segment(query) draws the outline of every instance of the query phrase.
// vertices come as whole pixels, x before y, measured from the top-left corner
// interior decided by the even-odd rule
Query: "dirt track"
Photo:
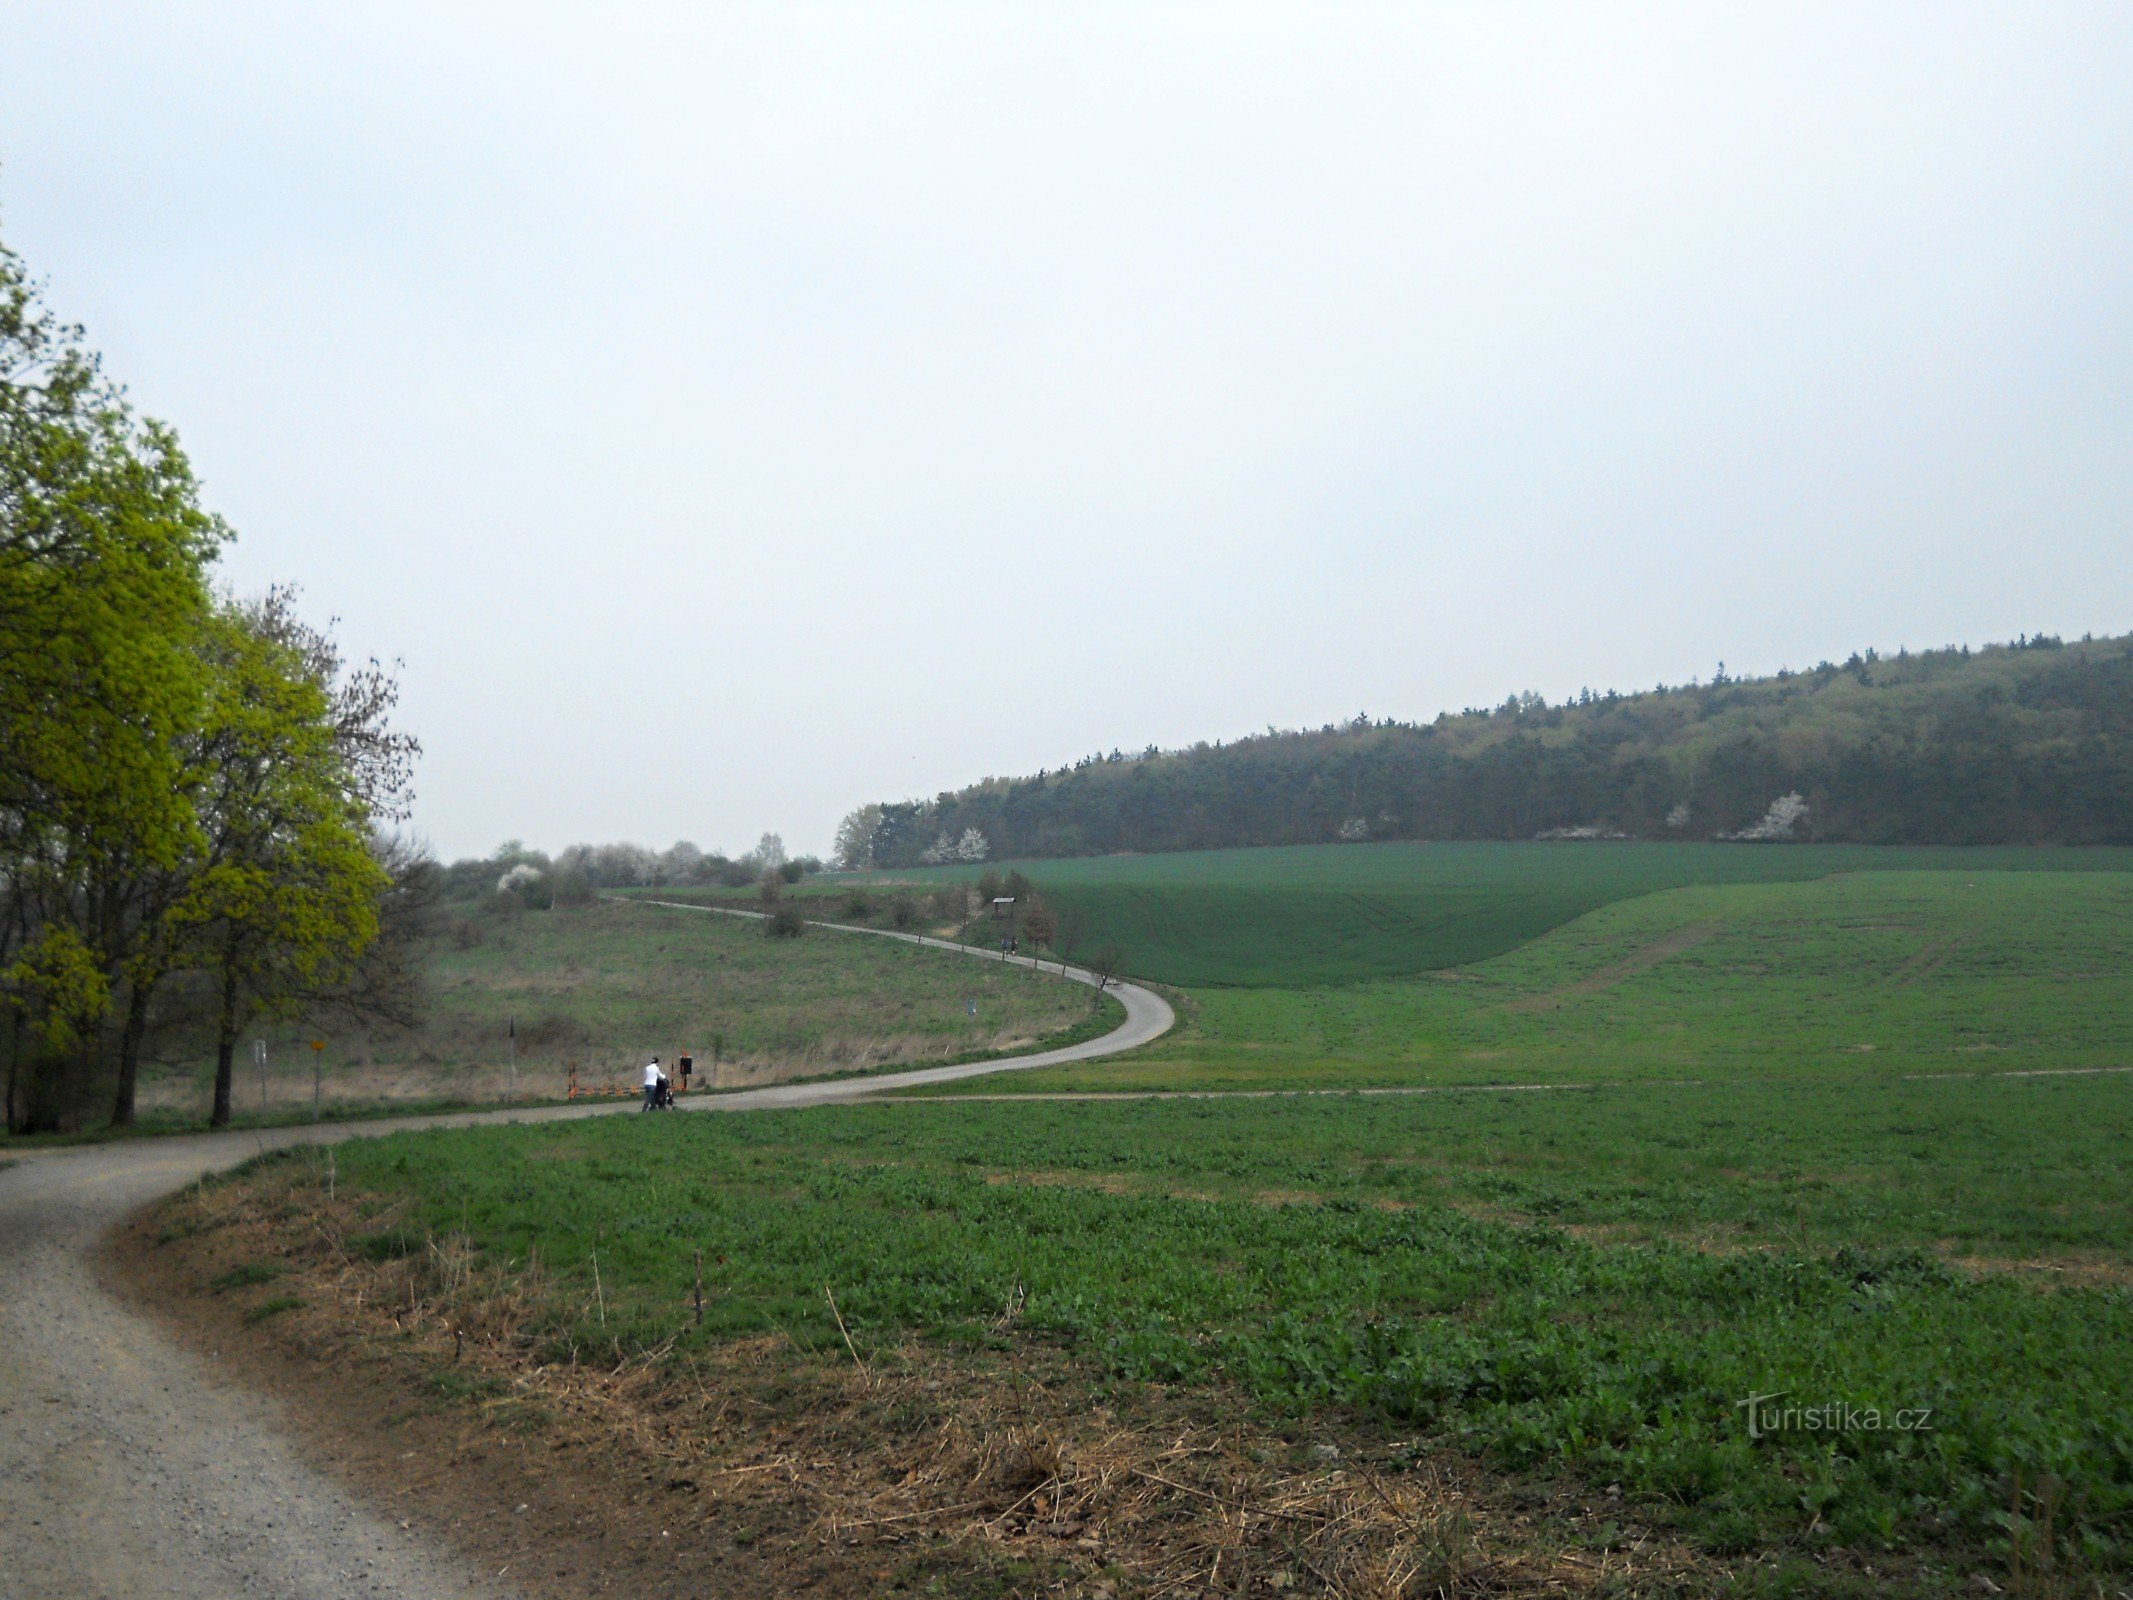
[[[100,1280],[97,1244],[124,1217],[200,1176],[277,1146],[371,1136],[408,1128],[510,1120],[556,1120],[632,1109],[611,1103],[149,1140],[31,1152],[0,1176],[0,1530],[0,1600],[231,1600],[235,1597],[506,1596],[510,1586],[411,1534],[299,1455],[277,1405],[175,1344],[130,1309]],[[859,1099],[882,1091],[1101,1057],[1133,1048],[1166,1032],[1175,1016],[1159,995],[1132,985],[1114,985],[1128,1017],[1104,1038],[1024,1057],[696,1098],[690,1111],[737,1111],[800,1107]],[[1093,984],[1091,975],[1068,968],[1066,977]]]

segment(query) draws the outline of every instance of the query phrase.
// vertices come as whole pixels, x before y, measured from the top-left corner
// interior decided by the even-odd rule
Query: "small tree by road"
[[[1106,945],[1095,952],[1089,960],[1089,970],[1097,976],[1099,990],[1106,988],[1120,977],[1123,963],[1123,954],[1116,945]]]
[[[1033,947],[1039,950],[1049,950],[1058,934],[1058,918],[1041,899],[1032,898],[1023,916],[1023,931]]]

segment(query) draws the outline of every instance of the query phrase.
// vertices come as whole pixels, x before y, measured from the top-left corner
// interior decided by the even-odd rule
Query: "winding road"
[[[609,1102],[154,1139],[28,1151],[0,1174],[0,1600],[237,1600],[338,1600],[354,1596],[509,1596],[510,1587],[408,1531],[299,1454],[279,1405],[177,1344],[123,1303],[98,1276],[97,1245],[125,1217],[204,1174],[230,1167],[266,1149],[429,1127],[564,1119],[632,1111],[636,1102]],[[1174,1025],[1172,1008],[1152,990],[1112,982],[1127,1017],[1112,1033],[1071,1046],[995,1060],[688,1098],[691,1112],[739,1112],[848,1102],[894,1090],[1109,1056],[1153,1040]],[[984,959],[1035,963],[916,935],[817,923],[826,929],[924,944]],[[1047,962],[1042,969],[1095,987],[1095,974]],[[652,901],[694,913],[722,909]]]

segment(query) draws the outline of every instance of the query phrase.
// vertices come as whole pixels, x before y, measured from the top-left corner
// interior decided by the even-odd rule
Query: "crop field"
[[[775,1341],[781,1362],[829,1371],[847,1352],[861,1371],[1030,1370],[1084,1411],[1131,1391],[1194,1397],[1275,1430],[1327,1426],[1364,1443],[1370,1473],[1438,1472],[1448,1457],[1546,1496],[1577,1495],[1702,1553],[1741,1594],[1947,1595],[1986,1572],[2004,1593],[2115,1594],[2133,1567],[2133,887],[2122,853],[1696,851],[1637,887],[1637,851],[1464,847],[1494,890],[1547,866],[1548,892],[1597,902],[1514,948],[1399,977],[1213,985],[1183,991],[1178,1033],[1133,1056],[818,1111],[440,1132],[345,1147],[336,1174],[358,1254],[420,1278],[445,1239],[523,1320],[512,1337],[539,1362],[678,1362]],[[1261,863],[1268,887],[1215,886],[1285,916],[1280,861]],[[1711,861],[1742,877],[1650,886]],[[286,1162],[238,1182],[313,1183]],[[692,1306],[697,1252],[711,1264],[700,1322]]]
[[[1696,843],[1443,843],[1322,845],[999,864],[1025,873],[1061,913],[1061,947],[1072,954],[1115,945],[1133,976],[1191,987],[1297,987],[1435,970],[1496,957],[1606,904],[1674,887],[1800,881],[1859,871],[2133,871],[2133,850],[2001,847],[1954,849],[1836,845],[1763,847]],[[977,869],[958,867],[895,873],[892,880],[926,885],[972,879]]]
[[[2123,873],[1859,873],[1809,882],[1686,888],[1613,903],[1504,956],[1420,977],[1298,989],[1208,989],[1191,992],[1188,1027],[1150,1048],[1112,1062],[1019,1075],[1014,1090],[1247,1089],[1725,1077],[1899,1078],[1905,1074],[2133,1066],[2133,877]]]
[[[322,1054],[329,1100],[501,1100],[515,1025],[519,1094],[546,1099],[563,1095],[573,1065],[586,1085],[634,1081],[646,1055],[693,1051],[705,1070],[718,1055],[722,1084],[733,1085],[996,1051],[1113,1026],[1121,1010],[1081,986],[898,942],[815,931],[796,939],[767,940],[752,921],[604,901],[588,907],[482,919],[434,942],[424,965],[429,1004],[419,1028],[328,1037]],[[311,1053],[301,1036],[273,1036],[266,1108],[309,1105]],[[196,1110],[205,1104],[207,1069],[195,1063],[147,1086],[150,1109]],[[239,1071],[239,1109],[251,1113],[261,1093],[256,1071]]]
[[[839,1349],[826,1283],[862,1359],[881,1360],[907,1335],[1010,1352],[1019,1340],[1067,1350],[1094,1386],[1126,1379],[1231,1391],[1268,1414],[1359,1417],[1415,1449],[1451,1443],[1500,1469],[1614,1485],[1639,1512],[1721,1554],[1894,1549],[1922,1562],[1975,1559],[2035,1533],[2020,1483],[2078,1487],[2053,1505],[2054,1537],[2097,1569],[2122,1568],[2133,1485],[2133,1267],[2123,1220],[2133,1196],[2133,1085],[2097,1076],[1889,1085],[1625,1087],[1574,1092],[1148,1103],[902,1104],[747,1117],[440,1133],[347,1146],[337,1178],[371,1216],[357,1249],[386,1256],[453,1233],[500,1266],[539,1254],[548,1291],[531,1333],[554,1360],[580,1347],[679,1347],[782,1330],[803,1346]],[[1832,1434],[1796,1427],[1752,1438],[1738,1401],[1775,1393],[1918,1422]],[[686,1320],[694,1249],[719,1263],[701,1333]]]

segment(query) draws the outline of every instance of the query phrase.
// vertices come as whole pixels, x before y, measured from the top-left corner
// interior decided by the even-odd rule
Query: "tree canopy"
[[[919,866],[942,840],[975,831],[998,860],[1370,839],[1668,838],[1961,844],[1965,843],[2133,843],[2133,636],[2070,642],[2042,634],[1995,646],[1876,654],[1750,680],[1719,671],[1710,682],[1630,694],[1585,692],[1559,705],[1530,693],[1419,725],[1367,717],[1178,750],[1099,754],[1035,776],[990,779],[928,800],[873,805],[852,813],[838,839],[850,865]]]
[[[136,415],[74,326],[59,322],[15,255],[0,244],[0,1002],[10,1127],[47,1126],[81,1115],[88,1095],[110,1087],[113,1121],[131,1120],[135,1067],[159,1003],[187,978],[219,984],[225,1034],[263,1010],[300,1005],[351,971],[376,934],[379,902],[392,885],[373,828],[402,811],[415,743],[389,725],[397,687],[377,663],[349,672],[328,637],[297,622],[288,590],[245,605],[214,595],[211,568],[230,531],[201,505],[197,481],[171,429]]]

